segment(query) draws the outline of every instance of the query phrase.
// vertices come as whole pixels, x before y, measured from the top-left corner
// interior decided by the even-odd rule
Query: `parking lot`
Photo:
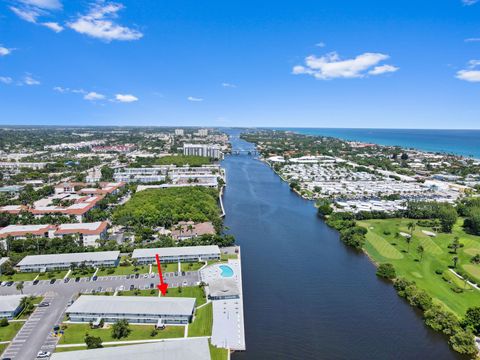
[[[23,291],[25,295],[43,296],[45,301],[50,304],[46,307],[37,307],[25,324],[17,334],[3,354],[3,358],[8,358],[22,360],[34,360],[39,350],[53,352],[58,340],[53,334],[53,328],[62,321],[68,303],[76,298],[80,294],[90,294],[94,292],[114,292],[118,290],[143,289],[155,288],[159,281],[158,274],[152,273],[149,274],[110,276],[102,276],[97,278],[89,277],[68,280],[58,279],[51,284],[51,280],[41,280],[37,282],[29,281],[24,282],[24,287]],[[199,283],[200,277],[198,271],[186,271],[188,272],[164,273],[164,279],[170,287],[187,286],[193,286]],[[0,286],[0,295],[15,294],[19,293],[14,284],[10,286]]]

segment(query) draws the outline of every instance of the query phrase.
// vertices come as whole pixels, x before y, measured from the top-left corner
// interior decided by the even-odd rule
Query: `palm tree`
[[[405,240],[406,240],[408,246],[407,247],[407,252],[409,252],[410,242],[411,244],[412,239],[411,234],[410,236],[406,236]]]
[[[411,221],[413,222],[409,222],[407,225],[409,231],[410,229],[410,236],[413,236],[413,231],[414,231],[416,226],[415,222]]]
[[[23,281],[18,283],[17,282],[16,288],[19,292],[20,291],[23,296],[23,292],[24,286]]]
[[[456,255],[455,258],[454,256],[452,260],[453,262],[453,267],[456,268],[457,264],[457,263],[459,259]]]
[[[420,260],[421,262],[423,258],[424,248],[422,245],[420,245],[417,247],[417,251],[420,256]]]

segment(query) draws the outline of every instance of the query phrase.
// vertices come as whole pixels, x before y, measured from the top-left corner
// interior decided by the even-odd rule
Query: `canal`
[[[336,232],[325,225],[317,216],[313,204],[294,194],[267,165],[248,155],[227,156],[223,163],[227,173],[227,185],[224,196],[226,215],[225,222],[241,247],[243,276],[246,340],[247,352],[233,354],[233,360],[256,359],[438,359],[455,359],[459,358],[448,348],[447,339],[424,326],[422,318],[404,300],[397,296],[392,285],[375,277],[375,267],[364,254],[354,252],[342,244]],[[253,145],[236,138],[232,138],[233,149],[250,149]]]

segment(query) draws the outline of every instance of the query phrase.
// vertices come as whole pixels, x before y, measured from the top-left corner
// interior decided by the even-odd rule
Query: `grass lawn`
[[[21,329],[24,324],[24,322],[9,322],[9,325],[5,327],[0,327],[0,341],[9,341],[13,339],[18,331]]]
[[[184,271],[195,271],[200,269],[204,264],[203,262],[188,262],[184,263],[181,263],[181,270]]]
[[[166,296],[169,297],[191,297],[196,298],[196,306],[200,306],[206,302],[206,296],[204,291],[202,287],[197,286],[193,286],[191,287],[185,287],[179,288],[181,287],[173,288],[168,288]]]
[[[162,271],[165,272],[178,272],[178,263],[176,262],[174,263],[162,263]],[[155,271],[157,271],[157,269],[156,265],[151,265],[153,266]]]
[[[108,276],[123,275],[136,274],[134,273],[144,274],[149,272],[149,266],[147,265],[140,266],[140,265],[136,267],[129,265],[131,266],[118,266],[114,268],[109,268],[101,269],[97,272],[97,276]]]
[[[212,360],[224,360],[228,359],[228,350],[223,348],[218,348],[211,344],[209,340],[210,355],[211,359]]]
[[[50,271],[42,273],[40,273],[38,279],[41,280],[54,279],[52,278],[59,279],[63,279],[68,272],[68,270],[63,270],[65,271]]]
[[[176,338],[184,336],[184,326],[168,326],[163,330],[158,330],[157,336],[151,336],[151,333],[154,328],[154,324],[150,325],[130,325],[131,332],[128,337],[120,339],[115,339],[111,337],[112,331],[111,326],[107,324],[108,328],[96,329],[91,329],[89,324],[63,324],[66,326],[65,333],[60,339],[59,344],[71,344],[84,343],[84,338],[86,333],[92,336],[100,337],[103,342],[120,341],[143,340],[153,339]]]
[[[221,260],[223,261],[227,261],[229,259],[238,259],[238,254],[221,254]]]
[[[155,288],[156,289],[138,290],[139,289],[130,291],[131,290],[129,290],[118,292],[117,296],[158,296],[158,290]]]
[[[0,278],[1,281],[31,281],[37,277],[38,273],[36,272],[28,272],[24,273],[16,273],[13,275],[2,275]]]
[[[195,314],[195,318],[193,322],[189,325],[188,334],[189,337],[204,336],[211,336],[212,332],[213,318],[213,307],[212,303],[210,303],[197,310],[196,308]]]
[[[9,344],[0,344],[0,355],[4,352],[8,345]]]
[[[434,231],[430,228],[416,226],[410,246],[404,237],[396,235],[400,232],[410,233],[406,225],[412,220],[406,219],[387,219],[385,220],[377,220],[359,221],[358,224],[368,229],[367,238],[365,249],[374,260],[379,263],[392,263],[396,269],[397,275],[415,281],[418,286],[426,291],[437,302],[442,304],[461,318],[469,307],[477,306],[480,302],[480,292],[467,285],[448,270],[449,266],[453,266],[453,257],[458,256],[457,271],[462,270],[480,283],[480,265],[474,265],[470,263],[470,259],[480,247],[480,237],[465,233],[461,225],[463,221],[461,220],[455,225],[451,234],[440,233],[435,237],[430,237],[421,230]],[[463,245],[455,255],[448,246],[457,235]],[[420,244],[425,249],[422,259],[417,249]],[[453,290],[462,291],[456,294]]]

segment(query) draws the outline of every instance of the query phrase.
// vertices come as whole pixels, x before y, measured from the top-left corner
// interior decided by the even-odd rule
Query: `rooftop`
[[[81,313],[85,312],[89,313],[108,314],[118,313],[125,314],[134,314],[161,315],[183,315],[188,316],[192,314],[195,304],[195,298],[165,297],[150,297],[128,296],[88,296],[82,295],[67,309],[67,313]]]
[[[168,340],[159,342],[137,345],[133,345],[86,350],[63,352],[65,353],[55,353],[51,356],[51,360],[109,360],[113,359],[120,360],[129,360],[133,359],[138,360],[210,360],[210,352],[207,338],[181,338],[183,339]]]
[[[96,252],[74,253],[61,254],[39,255],[31,255],[27,256],[21,260],[18,264],[18,266],[27,266],[48,264],[63,263],[79,263],[93,261],[113,261],[117,260],[120,254],[120,251],[104,251],[102,252]]]
[[[18,307],[21,300],[26,295],[3,295],[5,296],[0,296],[0,312],[6,312],[15,311]]]
[[[197,246],[175,247],[158,248],[136,249],[133,251],[132,258],[136,258],[155,257],[156,253],[160,256],[174,256],[189,255],[196,256],[194,255],[215,254],[220,254],[220,248],[216,245],[210,245],[206,246]]]

